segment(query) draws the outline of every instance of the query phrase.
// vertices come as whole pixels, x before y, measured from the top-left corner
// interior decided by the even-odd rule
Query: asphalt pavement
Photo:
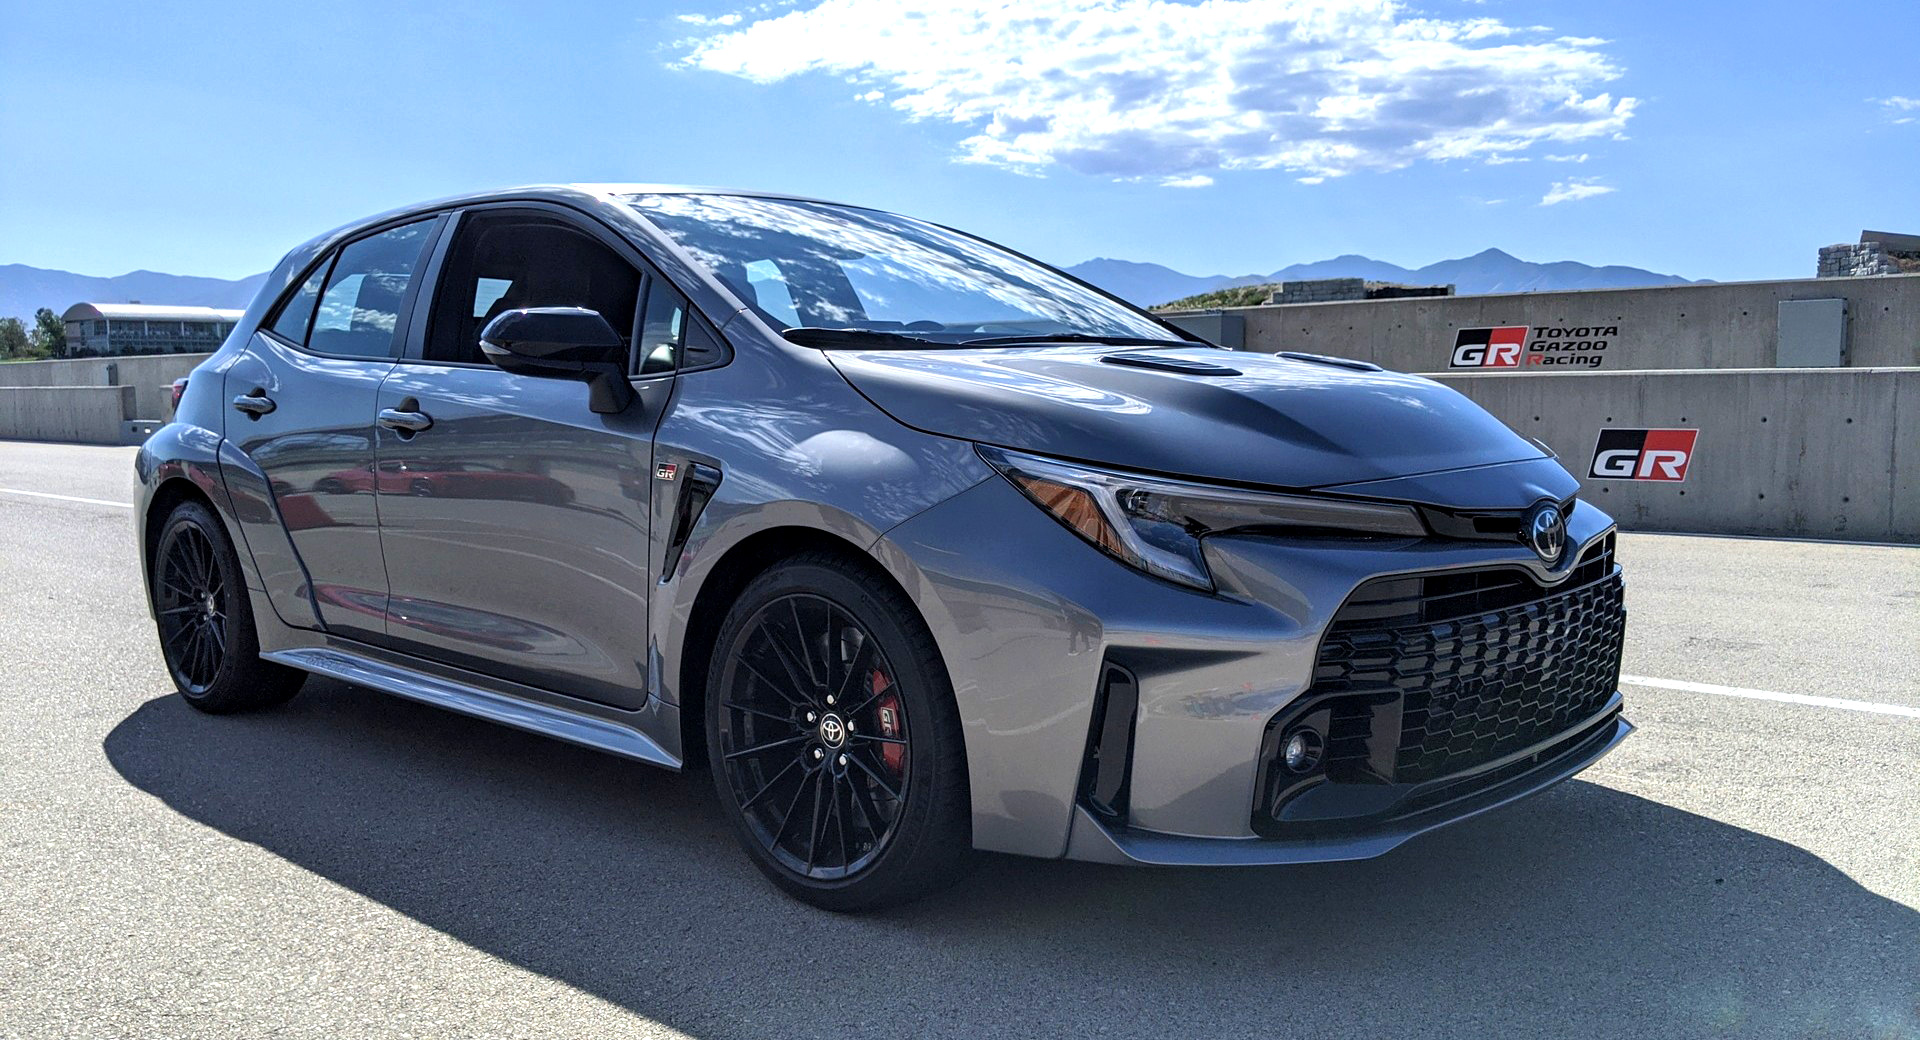
[[[1920,548],[1633,534],[1619,543],[1629,579],[1628,713],[1641,730],[1594,769],[1536,799],[1423,837],[1375,861],[1289,869],[1138,870],[992,856],[953,891],[885,915],[849,919],[784,899],[747,864],[700,778],[683,777],[317,678],[284,710],[219,719],[196,714],[171,691],[144,607],[131,529],[132,449],[0,442],[0,1037],[905,1037],[1920,1037]]]

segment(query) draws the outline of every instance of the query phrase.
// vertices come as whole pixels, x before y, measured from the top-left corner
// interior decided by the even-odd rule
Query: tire
[[[262,660],[248,594],[235,550],[222,525],[204,504],[187,500],[170,512],[158,537],[149,576],[149,593],[165,663],[182,697],[196,709],[216,715],[278,705],[296,695],[307,673]]]
[[[959,879],[971,861],[970,806],[964,748],[950,682],[934,642],[913,605],[889,582],[859,564],[832,553],[813,552],[778,563],[749,584],[730,609],[715,644],[705,701],[709,761],[719,801],[749,857],[778,887],[807,903],[840,913],[873,910],[908,902]]]

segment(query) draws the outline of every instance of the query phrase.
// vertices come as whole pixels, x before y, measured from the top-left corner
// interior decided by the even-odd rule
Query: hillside
[[[1142,306],[1155,306],[1221,291],[1287,281],[1343,277],[1412,284],[1454,284],[1460,294],[1641,287],[1690,283],[1690,279],[1626,266],[1594,266],[1572,261],[1538,263],[1521,260],[1498,249],[1488,249],[1469,257],[1447,260],[1412,269],[1354,254],[1311,263],[1291,265],[1264,275],[1224,276],[1191,276],[1160,265],[1099,258],[1066,268],[1070,273]],[[1251,291],[1219,297],[1238,300],[1256,295]],[[1231,306],[1248,304],[1206,302],[1191,306]],[[1263,291],[1253,302],[1266,298]]]
[[[28,322],[39,307],[48,307],[58,314],[76,302],[121,303],[137,301],[152,304],[191,305],[243,309],[251,300],[264,280],[264,274],[236,280],[174,275],[143,270],[113,277],[89,276],[19,264],[0,265],[0,317],[13,316]]]

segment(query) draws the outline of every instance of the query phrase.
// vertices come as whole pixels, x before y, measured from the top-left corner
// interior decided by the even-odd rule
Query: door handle
[[[402,402],[403,407],[396,409],[384,409],[379,412],[377,422],[383,427],[400,432],[403,437],[426,430],[432,426],[433,421],[429,415],[417,409],[417,402],[410,400]],[[404,407],[412,404],[412,408]]]
[[[236,396],[231,403],[234,408],[256,419],[275,410],[276,404],[271,398],[267,397],[264,387],[257,387],[247,394]]]

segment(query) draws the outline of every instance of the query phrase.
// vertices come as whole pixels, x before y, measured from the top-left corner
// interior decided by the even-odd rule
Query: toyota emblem
[[[1564,550],[1566,538],[1566,527],[1564,514],[1558,506],[1550,502],[1539,504],[1532,509],[1524,520],[1522,528],[1522,539],[1547,565],[1553,565],[1559,560]]]

